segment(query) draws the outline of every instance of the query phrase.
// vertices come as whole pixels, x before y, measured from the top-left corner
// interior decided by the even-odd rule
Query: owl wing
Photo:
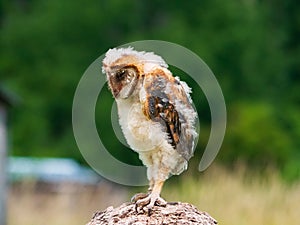
[[[146,116],[152,120],[157,122],[161,122],[165,127],[167,133],[170,139],[169,140],[170,144],[176,149],[176,147],[179,141],[180,136],[180,132],[181,126],[178,113],[175,108],[174,105],[167,101],[166,102],[167,98],[162,98],[155,96],[149,96],[146,100],[143,107],[143,111]]]
[[[194,126],[197,114],[192,106],[189,94],[184,86],[186,84],[173,77],[172,75],[168,75],[162,71],[156,71],[155,73],[144,77],[142,90],[140,96],[143,107],[143,112],[147,118],[160,123],[167,134],[169,138],[169,142],[176,151],[188,160],[192,156],[194,149],[194,142],[197,134]]]

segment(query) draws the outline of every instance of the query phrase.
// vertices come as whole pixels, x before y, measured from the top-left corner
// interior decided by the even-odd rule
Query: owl
[[[188,161],[193,155],[195,147],[195,141],[198,135],[195,126],[197,117],[197,113],[192,104],[192,100],[190,96],[191,90],[185,82],[181,81],[178,77],[174,77],[168,68],[168,64],[159,56],[151,52],[137,51],[130,47],[126,48],[116,48],[108,50],[102,63],[102,72],[106,74],[108,85],[117,104],[120,125],[125,138],[131,149],[137,152],[140,159],[147,168],[147,177],[149,181],[149,188],[147,193],[140,193],[133,196],[132,200],[135,204],[137,210],[146,210],[151,211],[154,205],[164,206],[167,202],[160,196],[161,190],[165,181],[172,175],[178,175],[187,169]]]

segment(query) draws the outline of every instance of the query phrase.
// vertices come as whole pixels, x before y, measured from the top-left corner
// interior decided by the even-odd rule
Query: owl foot
[[[159,206],[165,207],[167,204],[167,202],[162,198],[154,193],[151,193],[149,194],[143,198],[138,199],[135,203],[135,208],[138,213],[145,212],[145,210],[148,214],[149,216],[151,213],[152,208],[153,210],[154,205]]]
[[[138,200],[146,198],[150,193],[139,193],[135,194],[131,199],[131,202],[136,203]]]

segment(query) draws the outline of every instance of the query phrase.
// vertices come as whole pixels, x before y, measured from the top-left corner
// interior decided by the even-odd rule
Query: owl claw
[[[164,199],[159,196],[155,195],[152,193],[150,194],[149,194],[143,198],[138,199],[135,203],[135,206],[136,212],[140,213],[144,211],[147,211],[148,213],[148,215],[150,215],[152,210],[154,206],[154,205],[159,206],[165,207],[167,204],[167,203]]]
[[[134,195],[131,199],[132,204],[133,203],[136,203],[138,200],[146,198],[150,193],[138,193]]]

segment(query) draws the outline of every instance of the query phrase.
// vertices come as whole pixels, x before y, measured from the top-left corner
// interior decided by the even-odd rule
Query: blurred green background
[[[18,103],[11,110],[9,119],[10,155],[23,156],[72,157],[84,164],[85,163],[76,145],[72,130],[71,114],[73,97],[77,85],[86,68],[97,58],[111,48],[125,43],[139,40],[150,39],[169,41],[182,45],[198,54],[210,67],[219,81],[226,101],[228,116],[226,137],[216,161],[231,168],[238,163],[244,164],[253,169],[262,171],[271,167],[277,169],[285,180],[293,181],[300,177],[300,44],[300,2],[295,0],[249,0],[237,1],[233,0],[171,1],[155,1],[138,0],[130,1],[114,0],[108,1],[13,0],[0,2],[0,63],[1,85],[18,96]],[[99,104],[96,115],[100,135],[114,155],[124,161],[136,164],[140,163],[135,153],[129,151],[112,136],[113,132],[110,122],[110,111],[113,100],[108,90],[103,88],[101,104]],[[194,89],[195,102],[199,113],[201,124],[201,134],[193,162],[198,163],[207,141],[210,130],[210,111],[204,96],[194,82],[185,79]],[[173,71],[177,76],[175,67]]]

